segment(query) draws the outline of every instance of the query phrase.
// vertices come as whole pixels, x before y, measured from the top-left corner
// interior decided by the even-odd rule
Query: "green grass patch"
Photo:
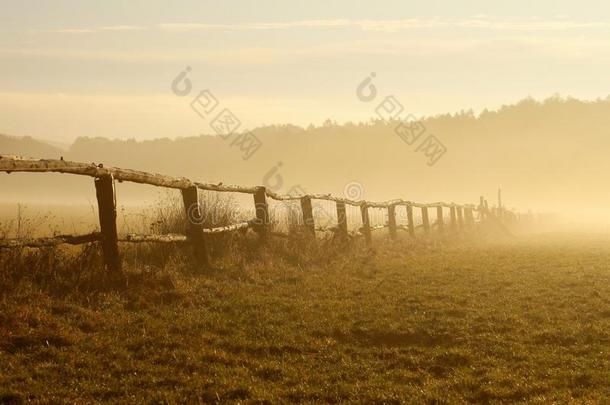
[[[384,244],[373,253],[361,254],[351,253],[320,264],[269,260],[248,265],[221,268],[203,275],[171,269],[131,274],[128,288],[117,290],[58,291],[26,278],[4,285],[0,300],[0,402],[78,403],[103,402],[141,403],[278,402],[444,403],[481,402],[603,402],[610,397],[610,242],[601,238],[580,239],[543,237],[493,243],[412,243]]]

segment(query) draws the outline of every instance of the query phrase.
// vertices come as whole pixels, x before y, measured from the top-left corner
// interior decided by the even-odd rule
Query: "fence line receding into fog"
[[[387,228],[392,239],[397,238],[397,230],[405,230],[413,238],[416,228],[423,228],[424,233],[429,234],[434,226],[438,232],[444,232],[448,229],[454,231],[474,228],[476,222],[474,212],[478,212],[478,221],[487,220],[500,224],[504,217],[515,215],[499,208],[491,211],[482,196],[478,205],[439,202],[431,203],[421,203],[400,199],[381,202],[375,202],[337,197],[329,194],[310,194],[298,196],[280,195],[261,186],[250,187],[196,182],[187,179],[128,169],[105,167],[101,164],[72,162],[61,159],[30,159],[9,155],[0,155],[0,172],[45,172],[66,173],[93,177],[98,207],[100,231],[84,235],[60,235],[48,238],[0,239],[0,248],[55,246],[61,244],[83,244],[97,241],[101,243],[105,265],[111,270],[121,272],[118,242],[156,242],[165,243],[188,242],[192,244],[195,257],[200,264],[207,266],[209,262],[205,239],[206,234],[252,229],[257,232],[263,244],[268,237],[278,234],[270,231],[271,223],[267,198],[279,201],[300,201],[302,219],[305,230],[314,238],[316,230],[312,200],[322,200],[334,202],[336,206],[337,224],[331,230],[335,232],[339,240],[344,242],[348,240],[346,205],[359,207],[363,226],[358,230],[369,246],[372,242],[372,231]],[[115,180],[121,182],[125,181],[167,188],[179,189],[182,195],[189,228],[187,234],[145,235],[132,234],[118,236],[116,221],[116,207]],[[206,228],[191,219],[203,217],[200,211],[199,190],[249,194],[253,195],[255,214],[253,219],[224,227]],[[388,219],[385,225],[372,226],[369,216],[369,208],[387,209]],[[396,209],[399,205],[406,207],[407,226],[398,226],[396,219]],[[422,224],[415,226],[413,208],[421,209]],[[436,209],[436,223],[430,224],[428,209]],[[449,222],[444,224],[443,209],[449,209]]]

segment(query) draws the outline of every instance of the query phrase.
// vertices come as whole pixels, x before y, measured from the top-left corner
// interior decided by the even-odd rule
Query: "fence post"
[[[200,209],[198,188],[195,185],[181,190],[184,205],[188,224],[187,225],[187,236],[193,248],[194,255],[198,263],[203,266],[208,267],[209,263],[208,256],[203,229],[203,217]]]
[[[116,274],[121,272],[121,265],[118,247],[118,237],[116,223],[116,208],[114,182],[113,176],[110,173],[96,178],[94,181],[98,206],[99,219],[102,238],[101,242],[105,266],[111,271]]]
[[[395,210],[395,205],[389,205],[388,208],[388,222],[389,232],[391,239],[395,240],[397,236],[397,228]]]
[[[423,227],[426,234],[429,234],[430,232],[430,226],[428,212],[428,207],[424,206],[421,207],[422,219]]]
[[[253,196],[254,200],[256,217],[256,221],[254,229],[259,235],[262,242],[266,242],[268,228],[270,221],[268,206],[266,198],[266,188],[263,186],[258,186]]]
[[[360,206],[362,221],[363,225],[362,226],[362,232],[364,236],[367,245],[372,245],[372,236],[371,232],[369,215],[367,203],[363,202]]]
[[[498,190],[498,209],[501,213],[503,207],[502,202],[502,192],[500,188]]]
[[[501,221],[499,222],[505,223],[505,216],[504,214],[505,212],[502,201],[502,191],[499,187],[498,192],[498,204],[496,212],[497,219]]]
[[[338,234],[342,241],[347,241],[348,237],[347,223],[346,206],[344,202],[336,201],[336,207],[338,223]]]
[[[452,231],[456,232],[457,228],[456,208],[453,204],[450,208],[450,224]]]
[[[444,232],[444,223],[443,212],[443,208],[440,204],[438,207],[437,205],[437,222],[439,234]]]
[[[313,214],[312,203],[310,196],[303,196],[300,200],[302,212],[303,221],[304,225],[307,230],[311,235],[315,236],[315,226]]]
[[[464,225],[464,220],[463,207],[460,206],[456,208],[457,213],[458,225],[459,229],[463,229]]]
[[[413,214],[413,210],[412,205],[408,204],[407,207],[407,218],[408,222],[407,227],[408,225],[408,231],[410,236],[413,237],[415,236],[415,230]]]
[[[479,210],[479,217],[480,221],[484,221],[485,219],[485,214],[484,209],[485,211],[484,197],[482,196],[480,196],[480,203],[478,208]]]
[[[466,223],[469,228],[473,228],[474,226],[474,220],[473,211],[472,207],[466,207],[465,210]]]

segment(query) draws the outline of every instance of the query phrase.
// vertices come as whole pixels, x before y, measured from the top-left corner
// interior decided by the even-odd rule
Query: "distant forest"
[[[0,153],[46,158],[60,158],[130,168],[192,178],[200,181],[250,185],[265,184],[279,192],[287,192],[296,185],[309,192],[343,194],[345,185],[351,182],[361,183],[365,199],[378,200],[400,197],[418,201],[438,201],[475,202],[482,193],[493,201],[498,187],[502,187],[508,206],[559,211],[580,205],[591,212],[610,206],[610,192],[606,186],[610,167],[610,146],[610,98],[588,102],[556,96],[540,102],[529,98],[493,111],[484,111],[477,115],[471,111],[421,118],[423,136],[410,145],[396,133],[397,122],[374,120],[367,122],[338,124],[329,120],[322,125],[303,128],[292,125],[276,125],[260,127],[252,131],[262,145],[248,160],[232,138],[225,140],[217,136],[205,135],[144,141],[81,137],[77,139],[66,151],[32,138],[0,135]],[[14,174],[0,176],[3,201],[61,201],[94,197],[92,181],[68,175]],[[417,146],[429,135],[434,135],[447,150],[433,166],[428,165],[429,159]],[[151,196],[140,186],[120,185],[121,201]]]

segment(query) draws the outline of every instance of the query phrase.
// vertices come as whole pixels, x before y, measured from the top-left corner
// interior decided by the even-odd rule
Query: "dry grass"
[[[216,268],[201,274],[189,261],[189,255],[178,247],[165,251],[153,246],[125,249],[128,286],[119,289],[104,282],[97,249],[2,252],[0,287],[0,402],[76,403],[107,402],[135,403],[234,402],[339,402],[385,403],[414,402],[445,403],[480,402],[573,402],[602,403],[609,397],[610,345],[610,240],[602,237],[557,238],[551,235],[487,242],[468,240],[376,241],[375,251],[365,250],[359,241],[353,241],[352,249],[341,248],[329,238],[312,243],[297,232],[289,238],[275,239],[270,247],[261,249],[255,235],[238,235],[223,252],[215,251]]]

